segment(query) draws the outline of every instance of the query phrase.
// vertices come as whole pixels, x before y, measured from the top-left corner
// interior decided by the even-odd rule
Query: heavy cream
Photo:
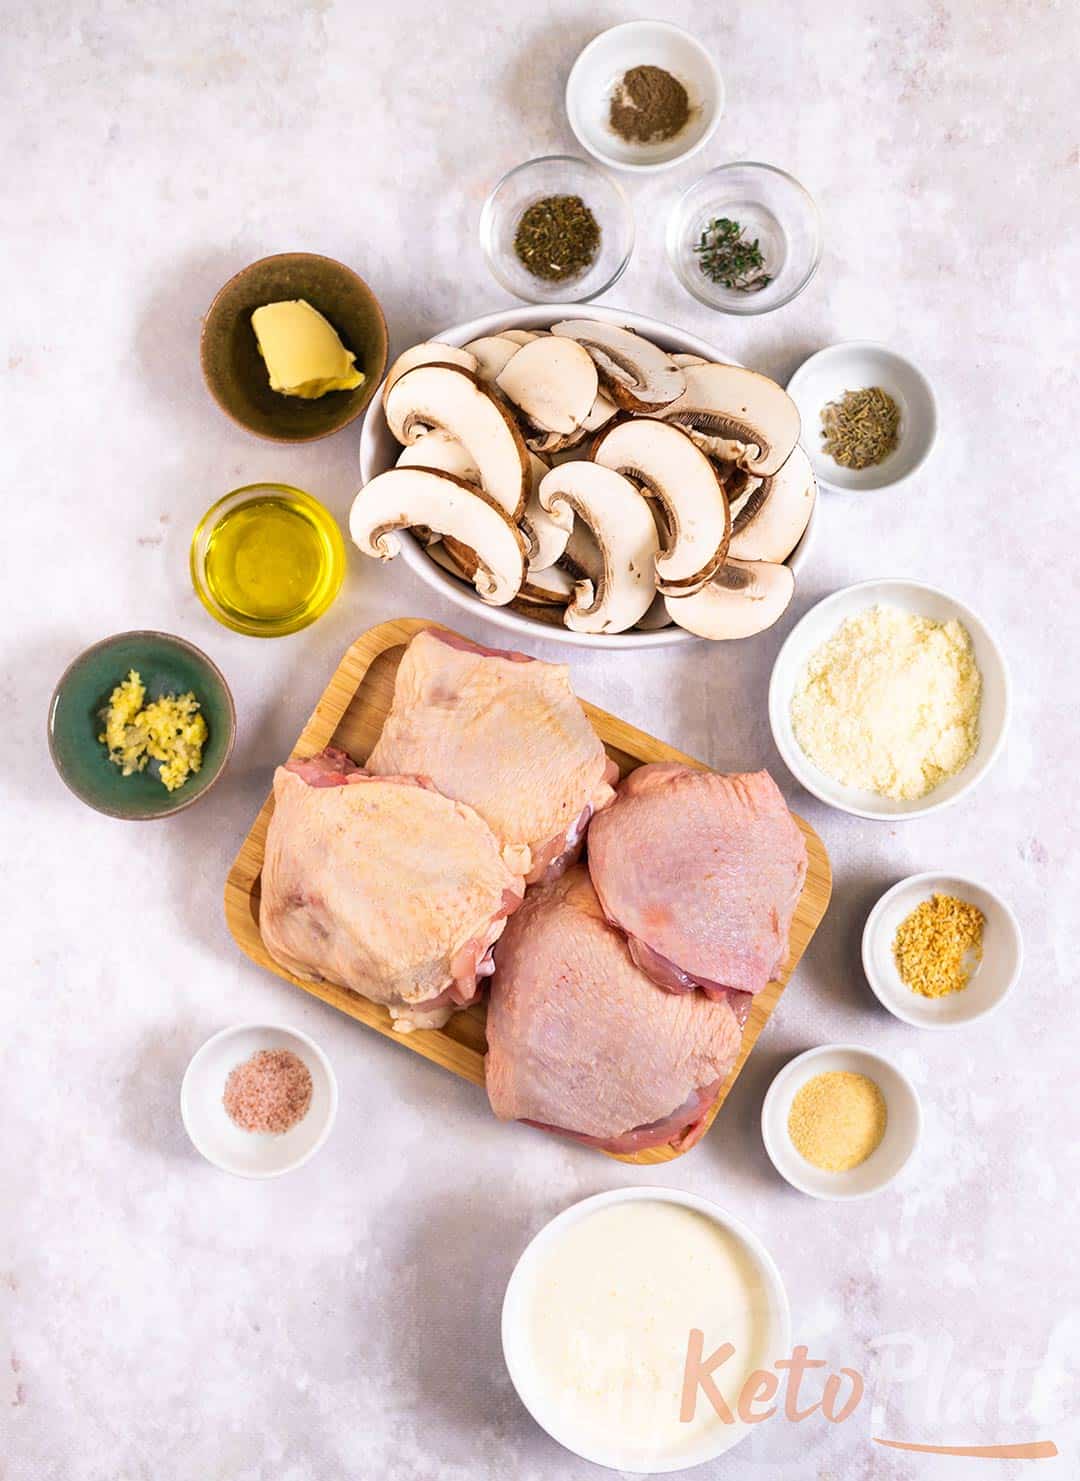
[[[729,1343],[735,1350],[711,1376],[733,1415],[748,1375],[770,1362],[770,1300],[759,1266],[741,1240],[705,1214],[676,1203],[644,1199],[612,1203],[566,1226],[538,1253],[520,1303],[533,1411],[570,1448],[628,1469],[647,1469],[650,1463],[690,1454],[737,1425],[726,1424],[704,1392],[697,1391],[694,1417],[685,1423],[680,1418],[691,1331],[701,1331],[705,1355]]]

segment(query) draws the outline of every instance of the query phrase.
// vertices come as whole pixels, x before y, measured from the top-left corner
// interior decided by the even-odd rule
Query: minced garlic
[[[971,972],[982,958],[982,934],[986,919],[979,907],[951,895],[935,894],[932,899],[922,901],[901,923],[896,932],[893,948],[898,971],[906,986],[925,997],[938,998],[964,989],[970,980]]]
[[[958,620],[941,623],[891,606],[875,606],[849,618],[813,653],[797,685],[791,707],[793,733],[809,759],[837,782],[899,800],[918,800],[965,766],[977,748],[981,682],[969,634]]]
[[[113,689],[108,705],[101,713],[106,726],[98,740],[108,748],[109,758],[126,777],[143,771],[152,758],[160,763],[159,778],[168,791],[174,791],[201,768],[202,750],[208,735],[207,726],[193,693],[165,696],[144,706],[145,688],[137,671],[131,669],[126,679]]]

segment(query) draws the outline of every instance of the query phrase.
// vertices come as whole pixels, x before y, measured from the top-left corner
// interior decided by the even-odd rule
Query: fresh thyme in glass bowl
[[[773,281],[773,276],[768,272],[758,237],[751,241],[740,223],[727,217],[712,219],[702,230],[694,250],[699,258],[701,270],[710,280],[734,291],[749,293],[761,291]]]
[[[737,315],[757,315],[781,306],[801,292],[815,272],[821,255],[820,221],[814,202],[802,186],[786,173],[766,164],[742,162],[719,167],[705,174],[682,196],[669,219],[667,237],[668,259],[686,290],[709,307]]]

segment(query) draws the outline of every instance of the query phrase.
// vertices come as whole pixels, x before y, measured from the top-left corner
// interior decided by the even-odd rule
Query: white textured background
[[[344,595],[314,630],[264,645],[215,627],[188,589],[185,546],[203,508],[231,486],[266,477],[299,482],[343,515],[356,486],[356,431],[294,451],[249,439],[220,415],[201,387],[196,353],[200,314],[232,271],[268,252],[309,247],[353,264],[382,296],[396,347],[501,303],[475,240],[481,200],[503,170],[532,155],[575,147],[561,108],[562,81],[581,43],[634,7],[549,0],[491,6],[279,0],[239,4],[5,3],[3,19],[3,717],[3,989],[0,1005],[0,1477],[5,1481],[585,1480],[601,1473],[558,1452],[518,1406],[500,1363],[496,1319],[506,1274],[529,1233],[569,1200],[643,1176],[586,1150],[493,1122],[480,1093],[250,966],[228,938],[219,904],[226,865],[341,652],[358,631],[391,614],[434,615],[491,635],[438,603],[403,569],[353,561]],[[933,1352],[939,1379],[894,1387],[875,1426],[867,1403],[846,1426],[768,1424],[709,1477],[777,1476],[796,1481],[1077,1475],[1077,1237],[1078,1133],[1075,1006],[1078,482],[1075,470],[1080,167],[1076,66],[1080,14],[1072,2],[732,3],[665,6],[712,45],[728,83],[728,113],[703,158],[631,186],[639,250],[613,302],[684,325],[783,381],[813,348],[851,336],[890,341],[921,362],[940,394],[944,434],[926,474],[897,495],[825,498],[815,558],[786,624],[743,646],[576,658],[579,692],[723,769],[770,765],[831,849],[837,882],[828,919],[710,1137],[692,1156],[644,1179],[693,1187],[747,1219],[776,1253],[792,1297],[796,1334],[829,1360],[874,1372],[873,1339],[908,1331]],[[974,798],[951,813],[893,828],[832,815],[791,787],[768,741],[764,701],[769,666],[789,624],[820,594],[870,574],[914,574],[972,601],[1005,642],[1017,686],[1009,752]],[[236,759],[212,799],[169,823],[125,826],[81,809],[51,772],[43,735],[49,688],[73,653],[109,632],[142,625],[177,630],[206,648],[230,677],[241,715]],[[756,1129],[763,1088],[786,1056],[829,1038],[867,1042],[898,1058],[922,1086],[928,1126],[922,1163],[893,1194],[845,1208],[803,1200],[771,1174]],[[885,1017],[862,979],[857,950],[864,914],[883,887],[908,872],[941,865],[982,875],[1013,901],[1029,947],[1022,987],[999,1017],[958,1035],[922,1035]],[[196,1045],[227,1022],[264,1016],[303,1026],[330,1050],[344,1095],[336,1134],[308,1169],[267,1186],[231,1180],[198,1160],[178,1122],[178,1080]],[[824,210],[828,245],[818,278],[798,302],[757,321],[710,316],[674,283],[662,253],[663,218],[703,167],[747,156],[777,163],[805,182]],[[1062,1458],[1022,1465],[905,1456],[870,1445],[870,1433],[934,1442],[1057,1440]],[[1036,1364],[1013,1383],[995,1368]]]

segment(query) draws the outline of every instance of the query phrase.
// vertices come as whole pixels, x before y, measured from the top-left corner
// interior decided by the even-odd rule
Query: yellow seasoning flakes
[[[794,1097],[788,1119],[788,1132],[797,1151],[814,1166],[830,1172],[848,1171],[860,1165],[876,1150],[884,1135],[887,1122],[887,1106],[880,1087],[867,1076],[851,1071],[832,1071],[819,1074],[802,1085]]]
[[[936,894],[929,900],[923,901],[901,922],[894,939],[894,956],[901,979],[910,990],[929,998],[938,998],[962,990],[967,986],[974,968],[982,958],[982,939],[985,917],[979,908],[952,895]]]
[[[143,771],[151,758],[160,762],[159,779],[169,792],[178,789],[190,775],[201,769],[203,747],[208,736],[206,723],[193,693],[165,696],[144,706],[145,688],[137,671],[131,669],[126,679],[115,687],[101,716],[105,727],[98,740],[108,748],[110,761],[119,767],[124,777]]]

